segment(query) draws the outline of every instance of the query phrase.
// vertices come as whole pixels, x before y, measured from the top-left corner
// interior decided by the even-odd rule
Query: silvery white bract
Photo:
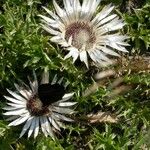
[[[103,8],[100,12],[95,15],[96,10],[101,0],[83,0],[82,6],[78,0],[63,0],[64,5],[64,9],[59,7],[55,0],[52,1],[56,11],[56,14],[44,7],[43,7],[49,15],[49,17],[43,15],[39,15],[42,19],[42,27],[48,32],[52,35],[51,41],[59,44],[67,50],[69,51],[65,58],[73,57],[73,63],[79,57],[81,61],[85,63],[88,68],[88,54],[92,60],[97,64],[104,66],[111,63],[111,60],[105,55],[118,56],[120,55],[115,51],[117,50],[123,52],[127,52],[124,46],[128,46],[129,45],[123,41],[127,39],[127,37],[120,34],[117,30],[121,29],[125,24],[116,14],[111,14],[111,13],[115,6],[108,5]]]
[[[29,78],[30,84],[30,86],[28,86],[23,83],[21,84],[24,86],[18,86],[16,83],[15,86],[17,91],[15,92],[8,90],[11,96],[5,96],[5,97],[8,101],[7,106],[2,109],[6,110],[7,111],[3,114],[10,117],[6,120],[11,121],[13,121],[8,125],[11,126],[16,126],[25,123],[21,133],[20,136],[21,137],[26,133],[24,132],[28,132],[28,137],[29,137],[33,134],[34,134],[34,138],[37,137],[40,127],[45,136],[46,136],[50,135],[53,139],[54,137],[53,130],[58,131],[60,131],[60,127],[64,127],[62,122],[60,121],[73,121],[73,120],[65,116],[74,113],[74,112],[71,108],[72,106],[76,104],[76,102],[69,102],[68,100],[72,97],[74,93],[69,93],[65,94],[66,88],[68,84],[68,82],[67,81],[64,85],[62,82],[63,82],[63,78],[59,79],[58,81],[57,76],[58,75],[55,76],[51,83],[49,83],[49,74],[47,72],[43,73],[43,74],[41,83],[39,85],[35,74],[34,72],[34,79],[33,83]]]

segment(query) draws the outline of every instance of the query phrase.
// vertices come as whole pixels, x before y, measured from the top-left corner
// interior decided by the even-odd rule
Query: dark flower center
[[[38,90],[38,94],[39,98],[44,106],[47,106],[53,103],[54,102],[59,101],[57,100],[61,100],[65,93],[65,89],[63,85],[56,84],[50,85],[52,84],[41,84],[40,86],[39,84]]]
[[[37,116],[46,115],[50,113],[49,106],[53,103],[59,101],[57,100],[61,100],[65,93],[65,89],[63,85],[56,84],[50,85],[52,84],[41,84],[40,86],[39,84],[38,91],[38,95],[33,95],[35,96],[31,97],[27,104],[27,107],[30,113],[33,115]]]
[[[66,31],[65,36],[66,40],[69,40],[70,37],[72,37],[72,45],[80,50],[85,49],[83,48],[88,49],[89,49],[93,47],[94,43],[96,40],[95,33],[93,31],[92,27],[89,26],[88,23],[80,22],[76,22],[71,24],[66,28]]]

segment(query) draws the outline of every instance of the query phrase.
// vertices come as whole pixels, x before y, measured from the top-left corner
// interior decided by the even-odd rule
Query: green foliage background
[[[131,46],[127,48],[129,52],[128,56],[124,56],[125,61],[122,61],[116,65],[108,68],[99,68],[91,67],[88,71],[83,64],[78,63],[72,64],[72,59],[64,60],[64,51],[59,47],[49,41],[50,37],[39,25],[41,19],[36,15],[45,13],[41,6],[45,6],[53,10],[52,0],[1,0],[0,5],[0,99],[1,97],[0,106],[0,150],[64,150],[115,150],[127,150],[150,149],[150,143],[149,139],[150,133],[150,76],[149,72],[150,58],[150,1],[125,0],[113,1],[108,0],[102,1],[100,7],[107,4],[112,3],[117,6],[115,12],[126,21],[126,27],[121,31],[131,37],[128,41]],[[63,76],[70,82],[69,90],[76,93],[73,100],[78,102],[76,117],[82,118],[84,116],[90,113],[96,113],[100,111],[109,111],[119,116],[119,122],[115,123],[103,122],[94,124],[76,122],[66,125],[66,129],[61,132],[56,141],[53,141],[50,137],[45,138],[41,133],[35,141],[32,137],[28,140],[26,136],[20,139],[18,139],[22,127],[8,127],[5,119],[2,114],[3,112],[2,107],[4,107],[6,102],[2,95],[7,95],[6,88],[14,90],[14,83],[21,81],[28,83],[27,76],[32,76],[32,71],[35,70],[39,79],[44,68],[49,68],[51,80],[56,72],[60,77]],[[105,79],[105,83],[104,86],[99,87],[97,91],[84,98],[82,94],[89,86],[96,82],[94,79],[94,74],[107,69],[112,69],[117,73],[114,77]],[[119,94],[114,97],[109,97],[107,96],[113,92],[113,89],[107,87],[112,84],[114,80],[121,77],[123,79],[122,83],[126,86],[131,86],[132,88],[126,92]],[[59,5],[63,5],[63,1],[58,1]],[[138,55],[138,59],[134,58]]]

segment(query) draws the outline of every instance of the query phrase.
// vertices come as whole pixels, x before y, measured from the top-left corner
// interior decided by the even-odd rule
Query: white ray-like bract
[[[24,123],[24,126],[20,135],[21,138],[27,131],[28,133],[28,137],[29,137],[33,134],[35,139],[36,138],[40,130],[41,128],[41,130],[45,136],[51,136],[54,140],[54,135],[53,130],[61,131],[60,130],[60,128],[63,127],[61,122],[66,121],[73,121],[72,119],[64,115],[69,115],[75,112],[74,111],[71,107],[77,103],[75,102],[67,101],[75,94],[73,93],[65,93],[66,89],[65,83],[63,86],[63,78],[62,78],[58,80],[57,76],[54,77],[51,83],[49,83],[49,73],[44,71],[41,82],[39,85],[35,74],[34,72],[34,79],[33,83],[30,79],[30,86],[20,86],[16,84],[15,85],[17,91],[14,92],[10,90],[7,90],[11,96],[5,96],[8,102],[7,103],[8,106],[2,108],[7,111],[3,115],[8,116],[7,120],[12,122],[10,122],[9,126],[16,126]]]
[[[125,46],[129,46],[125,41],[128,37],[120,34],[118,30],[122,29],[125,24],[121,18],[120,20],[117,15],[112,13],[114,8],[111,4],[104,7],[99,13],[95,14],[98,6],[101,0],[83,0],[82,6],[79,0],[63,0],[64,6],[64,10],[57,4],[55,0],[53,0],[53,3],[56,13],[55,13],[48,9],[44,7],[45,11],[49,14],[49,17],[43,15],[39,15],[42,19],[42,27],[48,32],[52,35],[51,41],[56,43],[62,46],[68,53],[65,57],[65,59],[72,57],[74,62],[79,58],[88,67],[89,62],[88,60],[88,56],[95,62],[103,66],[109,64],[111,64],[111,60],[106,55],[116,56],[120,56],[116,51],[127,52]]]

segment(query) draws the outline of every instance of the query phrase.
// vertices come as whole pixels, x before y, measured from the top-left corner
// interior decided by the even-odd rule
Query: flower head
[[[83,0],[82,6],[78,0],[63,0],[64,4],[64,9],[59,7],[55,0],[53,2],[56,12],[56,14],[44,7],[44,8],[51,17],[47,17],[43,15],[39,15],[43,21],[42,27],[52,35],[51,41],[59,44],[70,52],[65,56],[65,60],[66,59],[73,56],[73,63],[79,57],[81,61],[85,63],[88,68],[88,55],[94,62],[102,65],[106,65],[111,63],[110,59],[106,55],[118,56],[120,55],[114,51],[116,50],[124,52],[128,51],[123,47],[129,45],[123,41],[128,38],[126,36],[120,35],[120,33],[115,32],[124,26],[123,21],[115,14],[111,14],[114,7],[110,5],[104,7],[100,12],[95,15],[96,10],[101,0]]]
[[[51,83],[49,83],[49,76],[48,72],[44,72],[43,75],[41,83],[39,85],[35,74],[34,72],[34,81],[29,80],[30,82],[30,86],[28,86],[24,84],[24,86],[18,86],[16,83],[15,85],[17,92],[15,92],[8,90],[9,94],[10,92],[11,97],[7,96],[4,97],[9,101],[7,104],[9,106],[7,106],[2,109],[8,111],[3,114],[10,117],[7,119],[12,122],[8,125],[11,126],[16,126],[21,124],[25,122],[25,124],[20,135],[21,138],[28,130],[28,136],[29,138],[33,132],[34,136],[34,139],[38,135],[40,127],[45,136],[46,136],[50,135],[53,139],[54,137],[53,130],[58,131],[60,131],[60,127],[64,127],[60,120],[65,121],[74,121],[64,115],[68,115],[74,113],[74,112],[70,107],[76,104],[76,102],[68,102],[68,100],[72,97],[74,93],[65,93],[66,91],[67,83],[63,85],[62,83],[63,79],[64,78],[62,78],[58,80],[56,75],[53,79]]]

